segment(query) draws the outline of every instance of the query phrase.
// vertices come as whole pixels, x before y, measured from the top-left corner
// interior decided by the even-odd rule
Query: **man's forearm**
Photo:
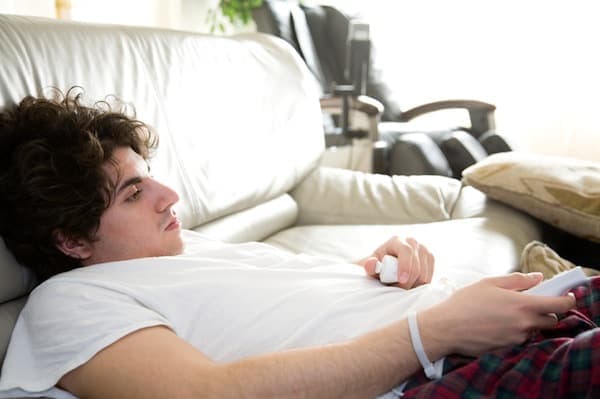
[[[392,322],[389,326],[341,343],[285,351],[257,356],[229,363],[216,363],[163,326],[145,328],[129,334],[96,354],[92,359],[63,376],[58,385],[80,397],[93,398],[157,398],[236,398],[369,398],[388,391],[420,368],[411,344],[407,321]],[[426,344],[426,350],[436,354],[442,353]]]
[[[220,366],[211,385],[214,389],[214,397],[279,398],[367,398],[374,397],[390,390],[419,369],[420,365],[412,348],[407,322],[403,320],[350,341],[343,343],[276,353],[247,359]]]

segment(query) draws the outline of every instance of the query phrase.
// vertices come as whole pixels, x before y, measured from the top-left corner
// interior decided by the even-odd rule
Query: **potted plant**
[[[252,20],[252,9],[262,6],[263,0],[220,0],[216,9],[210,9],[207,15],[207,21],[211,27],[211,33],[214,33],[217,29],[224,33],[225,29],[225,26],[222,19],[226,19],[233,25],[241,24],[246,25]]]

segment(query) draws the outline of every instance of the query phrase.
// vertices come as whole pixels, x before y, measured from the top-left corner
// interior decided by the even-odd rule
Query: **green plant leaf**
[[[247,25],[252,19],[252,9],[262,6],[263,0],[220,0],[218,6],[221,15],[231,23],[234,24],[241,22],[243,25]],[[211,32],[218,26],[223,33],[224,27],[222,21],[218,21],[219,14],[216,10],[212,10],[215,16],[212,23]]]

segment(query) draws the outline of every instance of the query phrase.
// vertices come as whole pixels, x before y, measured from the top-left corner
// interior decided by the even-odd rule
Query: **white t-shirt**
[[[23,396],[28,392],[43,393],[49,397],[68,398],[72,396],[53,387],[63,375],[87,361],[101,350],[128,334],[144,327],[165,325],[214,361],[228,362],[254,355],[287,349],[318,345],[346,340],[405,317],[408,311],[424,309],[446,298],[452,290],[451,285],[440,282],[406,291],[395,287],[387,287],[366,276],[362,268],[326,259],[288,253],[262,243],[230,244],[219,243],[187,234],[186,254],[174,257],[147,258],[94,265],[67,272],[49,279],[34,290],[16,323],[0,377],[0,397]]]

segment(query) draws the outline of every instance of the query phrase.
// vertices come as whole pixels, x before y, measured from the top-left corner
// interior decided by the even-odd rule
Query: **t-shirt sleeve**
[[[88,283],[83,281],[49,281],[33,291],[17,321],[3,367],[0,390],[18,388],[34,392],[44,391],[54,386],[62,376],[86,362],[101,350],[134,331],[151,326],[163,325],[172,328],[169,322],[158,313],[150,309],[125,290],[103,284]]]

